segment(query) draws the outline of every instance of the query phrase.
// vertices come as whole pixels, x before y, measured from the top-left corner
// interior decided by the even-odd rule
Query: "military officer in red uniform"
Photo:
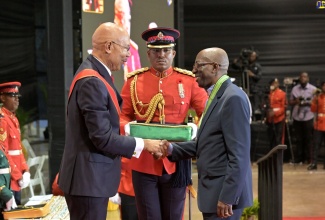
[[[280,144],[283,144],[284,140],[284,134],[283,134],[285,123],[285,114],[287,101],[286,100],[286,94],[284,91],[279,88],[279,83],[277,78],[270,80],[270,91],[268,99],[269,103],[269,107],[267,113],[267,118],[268,132],[270,140],[270,150],[274,147]]]
[[[21,203],[21,189],[27,187],[30,181],[30,175],[28,166],[22,152],[21,140],[20,127],[19,122],[15,114],[17,108],[18,110],[20,93],[19,92],[20,82],[8,82],[6,83],[0,84],[0,98],[2,105],[1,110],[1,114],[3,117],[2,121],[0,125],[0,143],[4,146],[9,162],[11,170],[11,190],[13,191],[16,202],[19,206]]]
[[[183,69],[172,67],[172,63],[176,53],[174,49],[175,41],[180,35],[178,30],[170,28],[162,28],[158,27],[144,31],[142,37],[147,43],[147,55],[152,67],[146,67],[135,71],[129,74],[127,80],[122,89],[121,95],[123,100],[121,119],[121,129],[126,124],[131,121],[166,124],[183,124],[187,116],[188,111],[191,107],[196,111],[197,115],[201,117],[207,98],[207,94],[205,90],[199,87],[193,73]],[[189,160],[177,163],[177,165],[166,158],[160,160],[156,160],[148,153],[144,152],[137,160],[131,159],[132,177],[135,194],[138,213],[140,220],[182,220],[186,194],[186,186],[190,183]]]
[[[306,168],[309,170],[316,170],[317,168],[317,162],[318,158],[319,148],[325,136],[325,82],[321,82],[321,89],[317,89],[315,92],[315,96],[312,101],[311,106],[311,110],[314,114],[315,112],[314,129],[314,148],[312,154],[312,159],[311,164]],[[325,169],[325,164],[324,167]]]

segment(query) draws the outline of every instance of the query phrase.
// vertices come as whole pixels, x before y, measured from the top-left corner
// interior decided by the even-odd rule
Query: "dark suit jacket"
[[[136,144],[134,137],[119,136],[119,117],[109,93],[103,82],[94,77],[89,77],[78,80],[71,95],[67,108],[66,131],[66,139],[64,151],[59,174],[58,184],[65,194],[96,197],[109,197],[115,195],[120,181],[120,155],[128,158],[132,157]],[[98,72],[115,89],[120,105],[122,100],[115,88],[111,78],[107,70],[97,59],[90,55],[80,66],[77,73],[85,69],[92,69]]]
[[[201,212],[206,213],[215,213],[218,200],[233,205],[233,209],[243,208],[252,205],[252,176],[250,162],[250,110],[248,98],[245,93],[228,79],[221,86],[204,117],[199,128],[196,141],[173,144],[173,150],[172,154],[169,158],[174,161],[186,158],[197,157],[198,179],[198,205]]]

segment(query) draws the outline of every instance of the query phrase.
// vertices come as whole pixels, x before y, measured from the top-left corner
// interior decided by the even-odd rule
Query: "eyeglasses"
[[[113,41],[110,42],[114,44],[115,44],[125,49],[126,49],[127,52],[131,51],[130,50],[130,46],[124,46]]]
[[[215,64],[221,67],[221,65],[216,62],[200,62],[202,63],[198,62],[195,62],[193,66],[193,69],[198,69],[206,65],[215,65]]]

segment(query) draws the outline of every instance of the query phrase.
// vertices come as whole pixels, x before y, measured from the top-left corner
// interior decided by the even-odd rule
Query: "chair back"
[[[28,158],[30,157],[34,158],[32,157],[36,157],[36,155],[28,140],[27,139],[23,139],[21,142],[23,146],[26,150],[28,154]]]
[[[42,155],[44,156],[40,156],[32,157],[28,158],[27,163],[27,164],[29,167],[31,175],[30,183],[29,186],[31,197],[35,195],[34,188],[34,186],[39,185],[40,185],[41,190],[40,195],[45,195],[45,187],[43,181],[43,175],[42,170],[44,163],[48,156],[46,155]]]

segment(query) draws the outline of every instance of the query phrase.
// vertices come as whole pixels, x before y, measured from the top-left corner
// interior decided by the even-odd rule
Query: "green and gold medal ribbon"
[[[210,105],[212,101],[215,97],[222,84],[228,79],[229,79],[229,76],[225,75],[223,75],[223,76],[219,78],[214,87],[209,97],[208,101],[206,105],[203,113],[201,117],[199,122],[199,126],[197,127],[200,127],[202,120],[205,115],[206,112]]]

